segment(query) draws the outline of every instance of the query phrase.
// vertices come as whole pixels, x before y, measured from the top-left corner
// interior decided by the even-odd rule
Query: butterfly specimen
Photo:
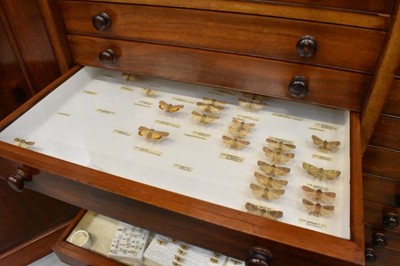
[[[331,141],[323,140],[320,138],[314,135],[311,136],[313,137],[311,137],[314,144],[318,146],[318,149],[322,152],[330,152],[337,149],[340,145],[340,141]]]
[[[288,183],[289,182],[285,180],[275,179],[271,177],[266,176],[258,172],[254,172],[254,176],[255,176],[258,183],[266,187],[267,188],[279,189],[283,189]]]
[[[261,161],[258,161],[257,164],[258,165],[260,170],[261,170],[266,174],[272,177],[277,176],[285,176],[290,172],[290,168],[287,167],[277,166],[273,164],[269,164],[265,162]]]
[[[332,180],[339,176],[341,173],[340,171],[336,170],[326,170],[322,168],[319,168],[310,164],[303,162],[303,167],[307,172],[310,175],[321,180],[325,179],[328,180]]]
[[[266,141],[269,145],[272,148],[276,150],[280,150],[286,152],[295,149],[296,147],[295,145],[287,143],[280,141],[275,140],[271,138],[267,138]]]
[[[224,101],[220,101],[215,99],[212,99],[207,97],[203,97],[203,102],[207,104],[211,104],[217,106],[222,106],[226,103]]]
[[[160,109],[165,111],[166,112],[171,113],[176,112],[183,108],[185,106],[183,105],[175,105],[169,104],[164,101],[160,100],[159,103],[159,107]]]
[[[280,164],[281,163],[285,163],[295,157],[294,153],[288,153],[279,151],[275,151],[266,147],[263,147],[263,150],[267,158],[269,158],[272,163]]]
[[[219,116],[211,114],[202,114],[195,111],[192,111],[192,118],[198,122],[203,123],[210,123],[219,118]]]
[[[206,112],[216,113],[221,111],[225,108],[222,106],[211,104],[199,102],[196,103],[196,104],[199,109],[205,112]]]
[[[263,109],[265,106],[265,104],[260,102],[248,100],[243,99],[239,99],[239,105],[245,109],[249,111],[257,111]]]
[[[271,189],[259,186],[253,183],[251,183],[250,186],[250,188],[254,196],[261,197],[264,199],[269,200],[277,199],[285,193],[285,191],[281,189]]]
[[[304,185],[301,187],[305,194],[312,199],[318,202],[331,203],[333,202],[336,196],[336,193],[332,192],[323,192],[322,190],[318,189],[314,189]]]
[[[153,140],[157,141],[160,140],[165,137],[169,136],[169,132],[157,131],[153,129],[150,129],[146,127],[142,126],[141,125],[138,129],[138,135],[142,136],[149,140]]]
[[[231,149],[235,149],[237,150],[241,149],[246,146],[250,144],[250,142],[236,139],[237,138],[233,138],[223,135],[222,138],[224,143],[229,145]]]
[[[28,141],[24,139],[16,137],[15,139],[14,137],[14,142],[13,144],[20,147],[25,148],[29,148],[35,144],[36,143],[32,141]]]
[[[309,211],[309,214],[312,215],[319,217],[320,216],[327,216],[331,215],[334,209],[334,206],[328,205],[322,205],[319,203],[314,203],[305,199],[302,200],[304,206],[307,211]]]
[[[142,94],[148,97],[155,97],[158,93],[158,91],[152,89],[146,88],[142,88]]]
[[[248,213],[250,213],[256,215],[273,220],[276,220],[282,217],[283,215],[283,211],[269,210],[265,207],[258,205],[253,204],[249,202],[248,201],[245,205],[245,207]]]

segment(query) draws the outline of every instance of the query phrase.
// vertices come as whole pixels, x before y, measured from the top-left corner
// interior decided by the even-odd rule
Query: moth
[[[14,137],[14,141],[13,144],[20,147],[25,148],[29,148],[35,144],[35,142],[26,140],[21,138],[16,137],[15,139]]]
[[[302,201],[305,208],[309,213],[311,215],[318,216],[316,217],[323,216],[330,216],[334,210],[334,206],[330,205],[322,205],[319,203],[314,203],[308,200],[304,199]]]
[[[226,104],[224,101],[216,100],[217,99],[212,99],[207,97],[203,97],[203,102],[207,104],[211,104],[217,106],[222,106]]]
[[[162,139],[165,137],[169,136],[169,132],[157,131],[153,129],[150,129],[146,127],[142,126],[141,125],[138,129],[138,135],[142,136],[149,140],[152,140],[157,141]]]
[[[269,158],[272,163],[276,164],[285,163],[295,157],[294,153],[288,153],[279,151],[275,151],[266,147],[263,147],[263,150],[267,158]]]
[[[255,127],[255,123],[247,123],[239,120],[235,118],[232,118],[231,127],[238,129],[243,130],[249,131]]]
[[[267,200],[272,200],[280,198],[285,192],[284,190],[280,189],[271,189],[259,186],[253,183],[251,183],[250,186],[250,188],[254,196],[260,197]]]
[[[322,190],[318,189],[314,189],[304,185],[301,188],[308,197],[318,202],[331,203],[333,202],[336,196],[336,193],[332,192],[323,192]]]
[[[242,140],[239,140],[235,138],[232,138],[224,135],[223,134],[222,139],[224,143],[229,145],[231,149],[235,149],[237,150],[241,149],[250,144],[250,142]]]
[[[241,99],[239,99],[239,105],[245,109],[249,111],[257,111],[262,109],[266,106],[264,105],[266,104],[258,102],[249,100]]]
[[[248,201],[245,205],[245,207],[248,213],[249,213],[263,217],[268,219],[275,220],[276,220],[282,217],[283,216],[283,212],[281,211],[273,210],[269,210],[265,207],[258,205],[253,204],[249,202]]]
[[[244,97],[249,99],[254,102],[258,102],[259,103],[264,101],[265,99],[265,97],[264,96],[250,93],[242,93]]]
[[[258,161],[257,164],[258,165],[260,170],[262,171],[266,174],[272,177],[277,176],[285,176],[289,173],[291,169],[287,167],[277,166],[273,164],[269,164],[265,162],[261,161]]]
[[[222,106],[211,104],[199,102],[196,103],[196,104],[199,109],[205,112],[207,112],[216,113],[221,111],[224,110],[224,107]]]
[[[310,164],[303,162],[303,167],[307,172],[310,175],[321,180],[325,179],[328,180],[332,180],[339,176],[341,173],[340,171],[336,170],[326,170],[322,168],[319,168]]]
[[[211,114],[202,114],[195,111],[192,111],[192,118],[196,121],[202,123],[206,123],[204,124],[210,123],[214,121],[219,118],[219,116]]]
[[[141,92],[143,92],[141,93],[147,97],[155,97],[158,93],[158,91],[148,88],[142,88]]]
[[[283,142],[282,141],[278,141],[271,138],[267,138],[266,141],[270,147],[276,150],[280,150],[285,152],[290,151],[296,148],[296,146],[292,144]]]
[[[255,176],[258,183],[266,187],[266,188],[279,189],[283,189],[288,183],[289,182],[285,180],[275,179],[271,177],[266,176],[258,172],[254,172],[254,176]]]
[[[229,126],[228,129],[228,131],[233,137],[238,138],[242,138],[246,137],[249,132],[248,130],[241,129],[235,128],[231,126]]]
[[[166,112],[171,113],[176,112],[185,107],[183,106],[185,105],[175,105],[169,104],[164,101],[160,100],[159,103],[159,107],[160,109],[165,111]]]
[[[138,75],[127,73],[122,73],[122,78],[128,81],[136,80],[140,77]]]
[[[314,144],[318,146],[318,150],[319,150],[322,152],[330,152],[337,149],[340,145],[340,141],[331,141],[323,140],[320,138],[314,135],[311,136],[313,137],[311,137]]]

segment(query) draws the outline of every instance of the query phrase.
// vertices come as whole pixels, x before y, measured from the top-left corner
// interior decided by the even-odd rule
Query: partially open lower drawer
[[[260,260],[277,265],[360,265],[364,264],[360,141],[358,115],[344,110],[336,110],[300,103],[261,97],[222,89],[129,75],[117,71],[85,67],[81,69],[75,68],[2,122],[0,137],[0,174],[8,178],[8,182],[17,189],[29,188],[70,203],[161,234],[242,260],[247,260],[250,266]],[[246,213],[246,209],[263,216]]]

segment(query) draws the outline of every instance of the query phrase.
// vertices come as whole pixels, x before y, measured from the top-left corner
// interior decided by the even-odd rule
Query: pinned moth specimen
[[[169,104],[164,101],[160,100],[159,103],[159,107],[160,109],[166,111],[164,112],[172,113],[176,112],[185,107],[183,106],[185,105],[175,105]]]
[[[318,216],[316,217],[323,216],[330,216],[334,210],[334,206],[330,205],[322,205],[319,203],[314,203],[308,200],[304,199],[302,201],[305,208],[309,213],[311,215]]]
[[[266,147],[263,147],[263,150],[267,158],[269,158],[272,163],[274,163],[279,164],[288,162],[290,160],[295,157],[294,153],[288,153],[279,151],[275,151]]]
[[[205,112],[207,112],[216,113],[221,111],[224,110],[224,107],[222,106],[211,104],[199,102],[196,103],[196,104],[199,109]]]
[[[272,200],[280,198],[285,192],[285,190],[279,189],[271,189],[259,186],[253,183],[251,183],[250,186],[250,188],[254,196],[260,197],[267,200]]]
[[[150,129],[146,127],[142,126],[141,125],[138,129],[138,135],[145,137],[148,140],[152,140],[157,141],[169,136],[169,133],[167,132],[159,131],[153,130],[155,129]]]
[[[289,182],[285,180],[275,179],[271,177],[266,176],[258,172],[254,172],[254,176],[255,176],[258,183],[266,187],[266,188],[279,189],[283,189],[288,183]]]
[[[280,150],[286,152],[290,151],[296,148],[296,146],[292,144],[283,142],[282,141],[278,141],[271,138],[267,138],[266,141],[269,145],[272,148],[276,150]]]
[[[261,161],[258,161],[257,164],[258,165],[260,170],[261,170],[266,174],[272,177],[275,176],[285,176],[289,173],[291,169],[287,167],[277,166],[273,164],[269,164],[265,162]]]
[[[242,140],[239,140],[235,138],[233,138],[223,135],[222,138],[224,143],[229,145],[231,149],[234,149],[239,150],[250,144],[250,142]]]
[[[141,92],[143,92],[141,93],[147,97],[155,97],[158,93],[158,91],[148,88],[142,88]]]
[[[265,96],[249,93],[242,93],[242,95],[246,98],[250,99],[251,101],[260,103],[264,101],[266,97],[263,97]]]
[[[331,141],[323,140],[320,138],[314,135],[311,136],[313,137],[311,137],[314,144],[318,146],[318,149],[319,151],[327,153],[336,150],[340,145],[340,141]]]
[[[215,106],[221,106],[225,105],[225,102],[223,101],[218,100],[209,98],[207,97],[203,97],[203,102],[207,104],[211,104]]]
[[[126,73],[122,73],[122,78],[128,81],[136,80],[139,79],[139,76],[135,74]]]
[[[272,210],[268,210],[268,208],[258,205],[253,204],[249,202],[248,201],[245,205],[245,207],[248,213],[249,213],[263,217],[268,219],[275,220],[276,220],[282,217],[283,216],[283,212],[281,211]]]
[[[15,139],[14,137],[14,141],[13,144],[20,147],[25,148],[29,148],[35,144],[35,142],[26,140],[21,138],[16,137]]]
[[[333,202],[336,197],[336,193],[332,192],[323,192],[322,190],[318,189],[314,189],[304,185],[301,188],[308,197],[318,202],[331,203]]]
[[[239,120],[235,118],[232,118],[231,127],[236,129],[249,131],[254,128],[255,124],[256,123],[247,123]]]
[[[195,111],[192,111],[192,118],[196,121],[200,123],[206,123],[204,124],[210,123],[214,121],[219,118],[219,116],[211,114],[202,114]]]
[[[248,100],[243,99],[239,99],[239,105],[245,109],[249,111],[257,111],[263,109],[265,106],[265,104],[260,102]]]
[[[303,162],[303,167],[307,172],[310,175],[321,180],[325,179],[328,180],[332,180],[339,176],[341,173],[340,171],[336,170],[326,170],[322,168],[319,168],[310,164]]]

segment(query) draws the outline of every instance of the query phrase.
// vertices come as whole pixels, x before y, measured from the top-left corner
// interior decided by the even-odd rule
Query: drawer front
[[[400,182],[389,179],[364,174],[363,179],[363,191],[365,200],[374,202],[394,207],[400,207]]]
[[[400,152],[396,151],[392,151],[384,149],[377,147],[369,146],[366,151],[363,158],[363,172],[367,174],[391,178],[395,180],[400,181]]]
[[[61,8],[68,33],[136,40],[142,40],[148,42],[165,43],[188,47],[196,47],[206,49],[225,51],[262,57],[273,58],[310,64],[328,66],[336,68],[351,69],[371,73],[374,69],[385,34],[379,31],[317,23],[297,21],[233,13],[158,7],[132,5],[88,3],[72,1],[61,2]],[[96,30],[92,23],[92,18],[103,12],[107,13],[111,24],[105,31]],[[304,39],[301,51],[313,49],[311,42],[316,42],[316,52],[310,57],[303,57],[297,54],[296,45],[303,36],[312,36],[314,40]],[[104,18],[96,18],[104,22]]]
[[[386,249],[392,250],[400,252],[400,232],[397,232],[389,229],[385,229],[381,227],[372,226],[368,224],[365,224],[365,238],[366,244],[370,246],[374,246],[374,243],[379,243],[381,244],[386,241],[386,246],[383,247]],[[376,246],[375,245],[376,249],[384,248],[381,246]],[[380,234],[384,234],[382,235],[378,235],[377,237],[377,233]]]
[[[108,57],[109,67],[129,71],[140,74],[156,76],[180,81],[205,84],[230,88],[281,98],[293,99],[288,90],[288,86],[295,76],[304,76],[308,81],[308,92],[302,100],[312,103],[360,111],[370,80],[369,76],[360,74],[284,62],[218,52],[138,42],[105,39],[75,35],[69,35],[68,40],[74,59],[77,64],[103,67],[107,66],[99,61],[99,53],[111,48],[115,54],[115,62]]]
[[[384,107],[382,111],[382,113],[391,115],[400,116],[400,78],[395,78],[390,91],[389,96],[388,96]]]
[[[372,145],[381,147],[394,150],[400,151],[400,118],[394,117],[383,116],[381,115],[375,128],[369,144]]]
[[[378,227],[392,230],[400,233],[400,227],[398,224],[400,217],[400,209],[368,201],[364,201],[364,207],[365,223]]]

